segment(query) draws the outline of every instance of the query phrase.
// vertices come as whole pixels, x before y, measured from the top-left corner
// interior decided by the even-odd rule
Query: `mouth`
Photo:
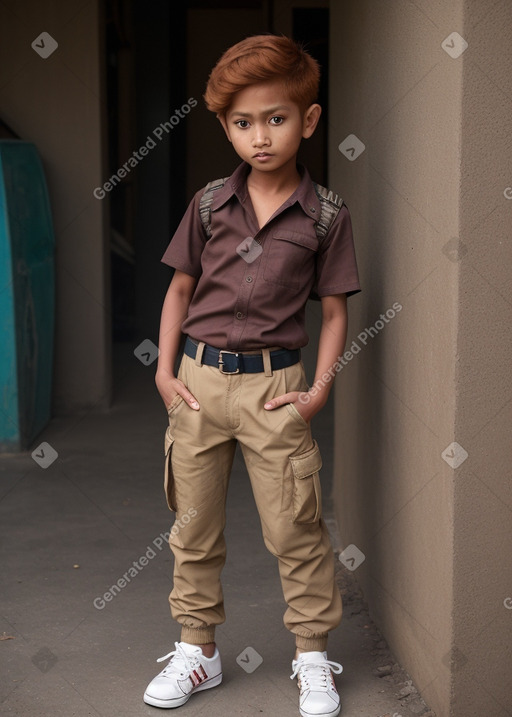
[[[254,155],[253,154],[253,158],[263,158],[272,156],[272,155],[266,152],[259,152]]]

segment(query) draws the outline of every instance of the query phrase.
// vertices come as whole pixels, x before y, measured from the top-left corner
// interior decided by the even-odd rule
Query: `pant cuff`
[[[308,637],[299,635],[296,635],[296,648],[306,652],[311,651],[317,651],[324,652],[327,648],[328,635],[323,635],[325,636],[320,635],[312,637]]]
[[[181,631],[181,641],[191,644],[204,644],[216,641],[215,640],[215,626],[196,628],[191,628],[186,626],[182,626]]]

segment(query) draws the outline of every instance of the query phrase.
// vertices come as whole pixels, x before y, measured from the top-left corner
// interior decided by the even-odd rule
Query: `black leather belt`
[[[205,344],[202,357],[202,364],[217,367],[223,374],[254,373],[264,372],[263,355],[259,354],[222,350],[209,345]],[[291,350],[285,349],[279,349],[270,352],[271,370],[276,370],[288,367],[299,362],[301,358],[300,349]],[[184,353],[194,360],[197,352],[197,344],[188,336],[184,348]]]

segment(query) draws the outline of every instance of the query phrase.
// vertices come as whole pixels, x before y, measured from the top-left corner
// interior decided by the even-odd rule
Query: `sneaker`
[[[327,652],[312,651],[300,653],[298,659],[292,661],[293,672],[290,678],[297,678],[300,691],[299,702],[299,710],[302,717],[337,717],[341,709],[340,698],[338,694],[332,673],[340,674],[343,669],[341,664],[327,660]]]
[[[214,687],[220,684],[222,680],[222,672],[220,656],[217,646],[212,658],[204,657],[201,647],[183,642],[175,642],[175,650],[157,660],[158,663],[171,658],[168,664],[149,684],[144,694],[144,702],[150,705],[162,708],[175,708],[185,704],[193,693]]]

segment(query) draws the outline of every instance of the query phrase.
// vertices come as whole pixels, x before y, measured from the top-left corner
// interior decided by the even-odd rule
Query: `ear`
[[[229,142],[233,141],[231,139],[229,128],[227,123],[225,114],[216,114],[217,118],[220,122],[224,130],[229,141]]]
[[[303,122],[303,126],[302,137],[307,138],[311,137],[315,130],[319,120],[321,113],[322,109],[320,105],[315,103],[308,108],[304,114]]]

